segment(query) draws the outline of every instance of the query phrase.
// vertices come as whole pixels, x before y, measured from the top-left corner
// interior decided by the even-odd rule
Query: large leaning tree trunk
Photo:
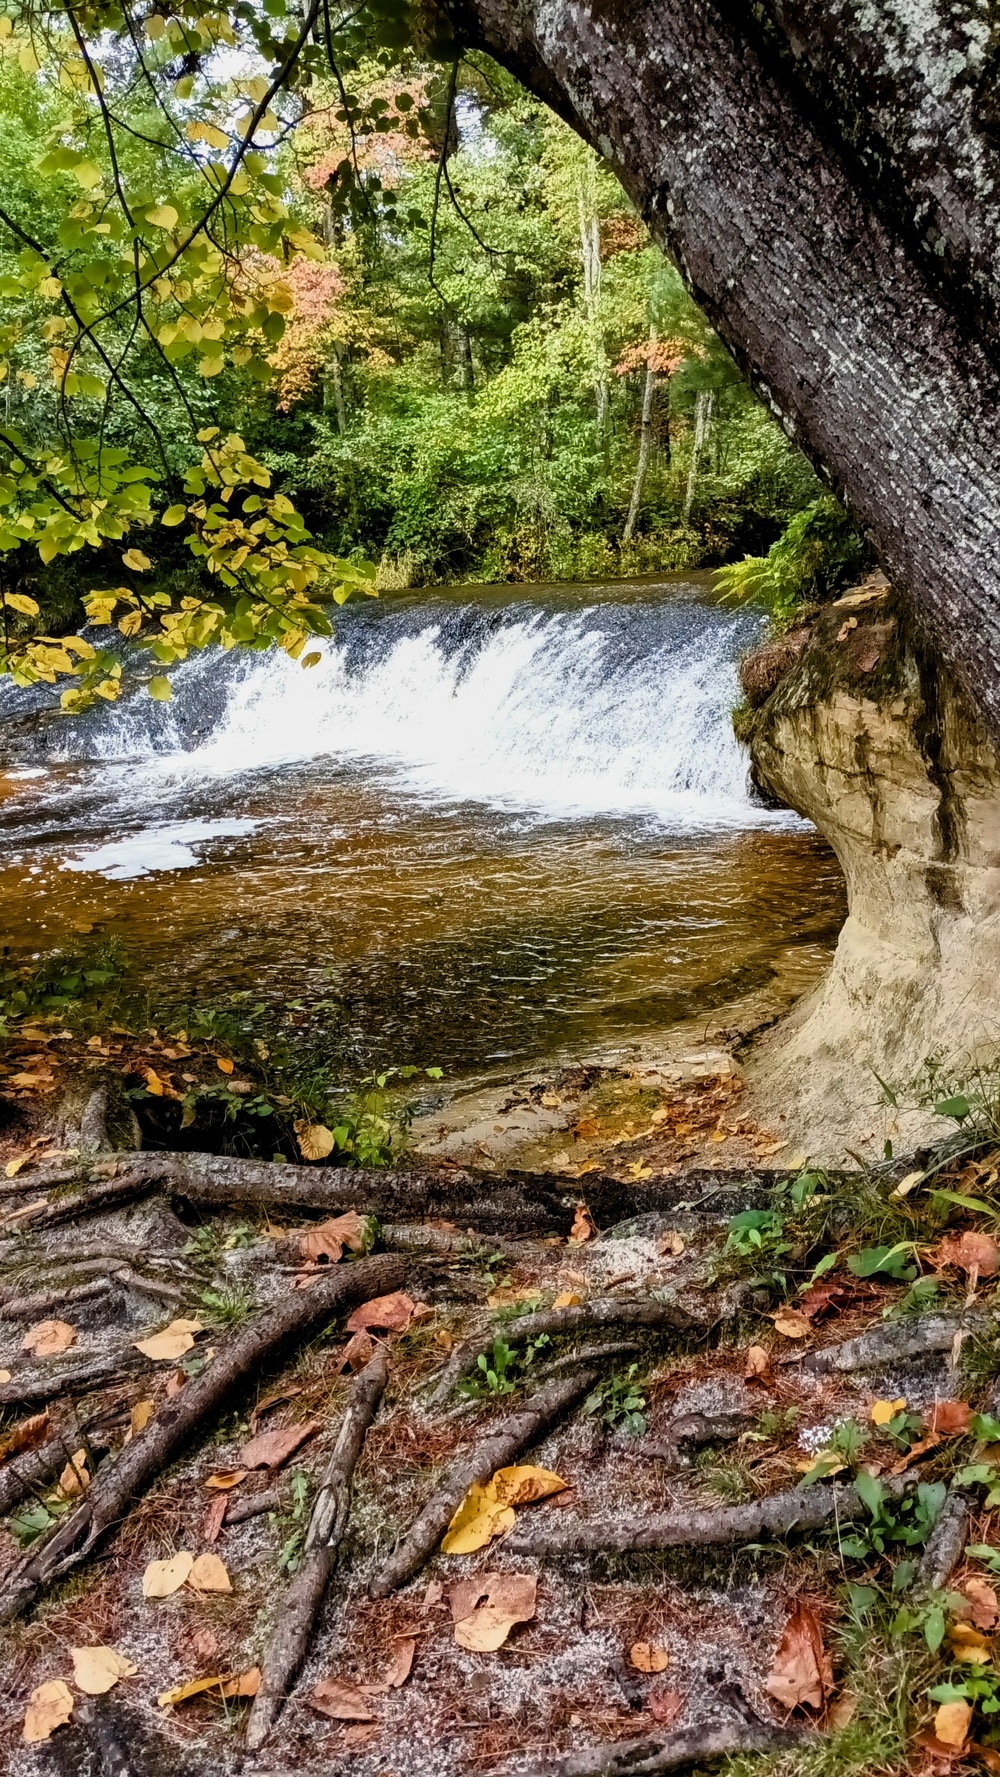
[[[734,0],[451,0],[448,14],[461,42],[486,50],[553,106],[607,159],[712,322],[790,434],[828,478],[869,533],[889,577],[904,589],[921,626],[993,730],[1000,736],[1000,346],[997,333],[1000,216],[999,104],[988,0],[953,7],[940,0]]]

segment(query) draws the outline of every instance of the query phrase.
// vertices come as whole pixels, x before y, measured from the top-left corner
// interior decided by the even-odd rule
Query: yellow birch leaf
[[[146,1567],[142,1582],[143,1597],[147,1599],[160,1599],[169,1597],[184,1585],[194,1565],[193,1553],[183,1551],[168,1559],[153,1560]]]
[[[966,1740],[973,1712],[971,1705],[963,1701],[946,1702],[938,1707],[934,1720],[934,1736],[945,1745],[961,1748]]]
[[[156,1361],[175,1361],[191,1349],[194,1343],[193,1335],[203,1330],[202,1323],[195,1320],[181,1318],[171,1322],[167,1328],[143,1340],[133,1342],[133,1346],[146,1356]]]
[[[564,1490],[567,1483],[553,1472],[527,1465],[513,1465],[495,1472],[488,1484],[473,1483],[452,1519],[441,1545],[442,1553],[461,1554],[474,1552],[513,1526],[516,1515],[513,1508]]]
[[[57,1355],[71,1348],[76,1340],[76,1329],[62,1320],[50,1319],[37,1323],[28,1329],[21,1342],[21,1349],[39,1357]]]
[[[298,1143],[302,1157],[307,1160],[321,1160],[332,1152],[335,1144],[332,1132],[322,1124],[312,1124],[298,1132]]]
[[[906,1407],[906,1399],[901,1397],[893,1401],[877,1400],[872,1406],[870,1415],[873,1423],[879,1426],[884,1426],[893,1418]]]
[[[207,1551],[196,1558],[186,1580],[187,1585],[198,1592],[232,1592],[232,1586],[229,1574],[221,1558],[213,1553]]]
[[[254,1667],[241,1674],[218,1674],[193,1680],[160,1694],[157,1699],[160,1707],[167,1707],[212,1690],[218,1691],[220,1698],[256,1695],[261,1679],[260,1668]]]
[[[79,1689],[90,1695],[100,1695],[108,1691],[123,1678],[133,1676],[138,1669],[134,1662],[112,1648],[105,1646],[70,1648],[74,1669],[74,1682]]]
[[[67,1684],[61,1680],[51,1680],[35,1688],[31,1693],[23,1727],[23,1740],[31,1745],[48,1739],[57,1727],[69,1721],[73,1712],[74,1700]]]
[[[15,1177],[27,1162],[28,1156],[20,1156],[7,1162],[5,1168],[5,1176],[9,1178]]]
[[[139,549],[132,547],[122,555],[123,564],[132,571],[148,571],[152,565],[150,559]]]
[[[178,222],[178,213],[172,204],[164,204],[155,207],[146,212],[146,220],[152,225],[167,231],[172,230]]]

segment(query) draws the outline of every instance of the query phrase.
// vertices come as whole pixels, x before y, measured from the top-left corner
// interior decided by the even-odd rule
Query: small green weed
[[[512,1394],[539,1351],[549,1344],[549,1337],[546,1333],[521,1347],[511,1347],[498,1333],[493,1340],[490,1354],[480,1354],[474,1373],[458,1382],[456,1392],[470,1400]]]
[[[610,1428],[619,1427],[630,1436],[642,1436],[646,1429],[646,1420],[643,1410],[647,1402],[635,1381],[639,1366],[631,1364],[624,1376],[613,1377],[599,1383],[584,1401],[581,1411],[586,1416],[600,1415],[602,1422]]]

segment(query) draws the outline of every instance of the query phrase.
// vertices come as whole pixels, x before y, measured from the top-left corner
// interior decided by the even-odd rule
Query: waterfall
[[[745,757],[731,730],[730,709],[738,694],[735,660],[759,628],[759,617],[675,597],[593,604],[572,610],[536,600],[496,606],[434,598],[340,615],[336,638],[320,646],[321,663],[306,670],[279,652],[239,657],[213,652],[178,669],[174,704],[154,705],[142,695],[54,732],[58,757],[130,763],[127,794],[131,800],[177,795],[199,782],[309,764],[360,767],[415,795],[448,802],[470,801],[543,819],[644,814],[671,831],[773,824],[774,816],[752,803]],[[106,791],[117,801],[114,770],[104,776]]]

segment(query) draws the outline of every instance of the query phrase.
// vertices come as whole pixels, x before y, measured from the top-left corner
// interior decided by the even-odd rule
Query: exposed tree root
[[[430,1408],[445,1401],[458,1381],[475,1369],[480,1355],[489,1353],[494,1338],[500,1333],[509,1346],[524,1345],[542,1336],[558,1337],[608,1326],[624,1329],[671,1329],[682,1332],[705,1331],[707,1323],[698,1320],[678,1304],[646,1298],[607,1296],[564,1308],[539,1311],[499,1325],[494,1323],[457,1345],[427,1401]]]
[[[650,1210],[675,1209],[695,1197],[700,1204],[731,1198],[768,1200],[781,1175],[745,1169],[731,1173],[701,1171],[634,1183],[599,1174],[588,1175],[584,1187],[552,1173],[479,1174],[454,1167],[369,1170],[276,1164],[207,1154],[146,1152],[117,1154],[72,1168],[39,1166],[17,1182],[17,1193],[25,1195],[58,1186],[62,1194],[27,1214],[14,1212],[16,1226],[45,1227],[127,1203],[159,1185],[204,1208],[254,1207],[271,1210],[313,1210],[335,1213],[352,1209],[394,1223],[411,1218],[453,1220],[499,1236],[563,1231],[577,1201],[584,1195],[595,1219],[606,1225]]]
[[[801,1730],[790,1730],[759,1719],[752,1721],[738,1721],[677,1731],[664,1738],[651,1736],[590,1749],[530,1767],[522,1777],[648,1777],[730,1754],[742,1752],[767,1752],[800,1745],[805,1737]]]
[[[346,1307],[401,1288],[408,1273],[405,1260],[385,1255],[358,1261],[333,1271],[308,1289],[281,1300],[220,1347],[202,1374],[188,1384],[175,1400],[166,1402],[149,1425],[122,1450],[111,1467],[95,1479],[83,1498],[43,1546],[23,1559],[13,1570],[0,1597],[0,1621],[8,1621],[30,1605],[44,1587],[79,1564],[123,1516],[133,1501],[242,1382],[272,1362],[292,1344],[314,1334]]]
[[[918,1583],[931,1589],[944,1589],[963,1557],[969,1533],[971,1514],[971,1495],[967,1492],[953,1486],[927,1541],[919,1566],[917,1577]]]
[[[740,1506],[591,1521],[561,1517],[559,1522],[508,1536],[503,1546],[510,1554],[551,1557],[583,1552],[611,1551],[629,1553],[688,1545],[727,1544],[752,1540],[764,1534],[777,1536],[865,1516],[865,1509],[852,1486],[821,1485],[792,1489]],[[894,1495],[903,1492],[911,1479],[906,1475],[882,1483]]]
[[[108,1277],[99,1277],[92,1281],[61,1289],[55,1289],[23,1295],[11,1295],[0,1307],[0,1319],[33,1321],[44,1317],[55,1310],[65,1310],[70,1307],[108,1295],[111,1285]]]
[[[60,1397],[78,1396],[126,1379],[138,1371],[147,1371],[151,1368],[150,1361],[132,1347],[126,1347],[70,1368],[56,1369],[48,1367],[30,1376],[20,1376],[0,1385],[0,1406],[46,1405]]]
[[[247,1732],[247,1747],[256,1751],[269,1736],[307,1654],[314,1624],[337,1562],[338,1552],[349,1519],[352,1477],[369,1427],[385,1387],[389,1369],[384,1351],[378,1351],[354,1381],[352,1397],[341,1424],[336,1443],[314,1503],[301,1564],[290,1585],[262,1662],[262,1682],[251,1709]]]
[[[251,1495],[244,1499],[234,1498],[229,1501],[223,1523],[227,1527],[235,1526],[271,1511],[280,1511],[283,1501],[281,1491],[276,1486]]]
[[[600,1372],[592,1367],[547,1384],[491,1429],[491,1433],[457,1464],[442,1487],[429,1500],[390,1559],[370,1585],[371,1597],[381,1598],[410,1580],[437,1546],[470,1486],[487,1478],[537,1440],[561,1414],[576,1402],[596,1381]]]
[[[814,1374],[852,1371],[934,1352],[951,1350],[957,1334],[983,1330],[991,1317],[980,1312],[975,1314],[928,1314],[912,1320],[900,1320],[863,1333],[847,1341],[812,1352],[800,1360],[791,1357],[788,1362],[801,1361],[803,1368]]]

